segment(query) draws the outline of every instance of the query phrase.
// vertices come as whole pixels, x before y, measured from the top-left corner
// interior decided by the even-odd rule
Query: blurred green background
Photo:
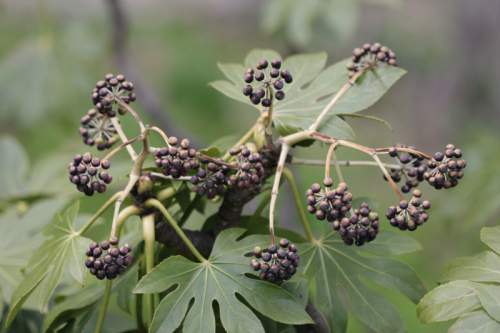
[[[13,208],[23,211],[25,196],[52,193],[77,195],[66,179],[66,166],[74,154],[87,151],[78,134],[79,119],[92,107],[90,93],[96,81],[109,72],[125,74],[137,87],[138,99],[134,106],[146,123],[160,125],[171,135],[191,138],[197,148],[204,148],[221,136],[243,133],[253,124],[257,116],[254,109],[229,99],[206,84],[223,77],[216,62],[242,62],[247,52],[254,48],[274,48],[284,56],[327,50],[330,64],[348,56],[354,47],[377,40],[397,53],[399,65],[409,71],[377,104],[364,112],[386,119],[395,128],[392,133],[383,124],[348,118],[360,144],[384,148],[398,142],[415,145],[419,150],[432,154],[452,142],[462,149],[468,164],[465,177],[455,189],[437,191],[422,183],[424,197],[432,202],[430,222],[410,235],[422,243],[423,251],[398,257],[416,270],[429,290],[433,289],[442,268],[452,259],[486,250],[479,238],[480,227],[497,225],[500,208],[500,180],[496,163],[500,163],[500,96],[499,92],[500,4],[499,0],[343,0],[284,0],[262,1],[225,0],[127,1],[30,1],[0,0],[0,129],[3,155],[0,159],[0,179],[8,179],[15,170],[25,182],[23,193],[9,192],[4,182],[0,194],[1,211]],[[343,168],[345,177],[355,197],[368,196],[377,198],[380,203],[378,211],[383,216],[386,207],[397,203],[397,198],[375,167],[350,167]],[[393,302],[403,315],[409,332],[445,332],[451,323],[421,325],[416,318],[416,306],[401,295],[364,280]],[[284,207],[293,200],[286,184],[279,199],[278,219],[282,224],[301,231],[296,210]],[[322,167],[293,166],[300,192],[321,179]],[[296,149],[293,153],[300,157],[324,159],[326,148],[316,143],[311,149]],[[83,198],[82,209],[91,214],[99,207],[102,197]],[[27,159],[25,169],[16,167],[21,147],[12,150],[14,137],[25,148]],[[116,172],[127,173],[127,153],[122,152],[113,162]],[[131,138],[138,132],[132,117],[122,117],[122,123]],[[371,332],[363,324],[350,317],[348,332]],[[338,159],[364,159],[363,155],[339,149]],[[113,12],[117,8],[122,11],[126,29],[118,29]],[[187,224],[190,228],[200,227],[205,218],[195,213]],[[121,312],[114,308],[107,320],[116,321]],[[119,32],[124,32],[124,43],[115,48]],[[311,217],[310,222],[318,232],[323,226]],[[245,210],[250,214],[257,205],[252,202]],[[125,182],[117,180],[113,187],[118,190]],[[208,216],[216,210],[217,204],[207,209]],[[107,214],[105,229],[111,221]],[[91,152],[100,155],[94,147]]]

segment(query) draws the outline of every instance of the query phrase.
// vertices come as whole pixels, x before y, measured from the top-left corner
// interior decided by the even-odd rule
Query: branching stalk
[[[145,202],[145,206],[149,208],[154,207],[158,209],[164,216],[185,243],[186,245],[197,259],[202,263],[206,263],[207,261],[198,251],[196,248],[187,237],[181,228],[177,224],[176,222],[169,213],[167,209],[161,204],[161,202],[156,199],[150,199]]]
[[[123,143],[129,141],[126,136],[120,124],[116,118],[117,117],[115,117],[110,118],[110,119],[120,138]],[[135,151],[131,145],[127,145],[126,148],[133,161],[134,161],[137,156],[136,152]]]
[[[289,168],[285,167],[283,169],[283,174],[288,181],[290,185],[301,221],[306,232],[308,238],[311,243],[315,241],[315,239],[308,223],[307,218],[304,212],[301,201],[295,181],[292,172]]]
[[[296,165],[305,165],[320,166],[324,166],[325,162],[322,160],[310,159],[298,158],[293,156],[289,164]],[[338,165],[347,167],[352,166],[379,166],[377,162],[371,161],[338,161]],[[392,169],[399,170],[405,167],[397,164],[393,164],[383,163],[384,167]],[[333,160],[329,165],[334,165]]]
[[[267,191],[266,195],[265,196],[262,200],[259,205],[256,209],[248,222],[246,226],[247,229],[249,229],[256,224],[259,217],[261,216],[262,212],[269,203],[271,199],[271,195],[272,191]],[[284,182],[284,181],[283,177],[280,181],[279,187],[281,187]]]
[[[144,132],[145,128],[140,118],[136,112],[126,103],[120,98],[119,97],[115,97],[115,100],[119,102],[121,106],[125,107],[127,110],[131,112],[139,125],[141,133],[142,132]]]
[[[275,244],[274,231],[274,214],[276,202],[278,195],[280,180],[284,165],[290,146],[283,142],[280,155],[278,163],[276,170],[274,182],[271,194],[270,214],[269,217],[270,230],[271,244]]]
[[[157,200],[161,201],[160,202],[165,200],[175,195],[176,191],[174,187],[169,187],[165,189],[158,192],[156,196]]]
[[[340,99],[350,87],[352,87],[357,78],[367,70],[360,70],[354,74],[339,92],[334,96],[330,102],[325,108],[314,122],[308,129],[315,132],[327,114]]]
[[[179,180],[177,181],[189,180],[193,177],[190,176],[183,176],[176,178],[171,177],[173,176],[166,176],[161,173],[153,172],[151,172],[150,175],[155,177],[160,178],[172,180]]]
[[[398,196],[400,201],[402,201],[404,200],[396,185],[387,171],[381,162],[378,156],[377,155],[373,155],[372,157],[380,167],[388,181],[390,182],[393,188]]]
[[[101,162],[103,162],[107,160],[113,155],[124,147],[127,147],[134,142],[135,142],[143,138],[143,136],[141,135],[137,137],[136,137],[121,144],[117,147],[115,148],[103,158]]]
[[[122,195],[123,191],[121,191],[116,193],[100,208],[92,217],[78,232],[78,236],[83,236],[84,234],[93,224],[113,203]]]

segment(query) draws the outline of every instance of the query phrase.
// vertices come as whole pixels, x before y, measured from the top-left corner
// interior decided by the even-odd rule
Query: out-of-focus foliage
[[[394,6],[399,4],[400,0],[312,0],[308,1],[294,0],[272,0],[266,2],[262,9],[261,20],[261,24],[262,28],[265,33],[276,33],[281,30],[283,30],[288,41],[296,47],[305,48],[314,41],[319,42],[318,35],[323,36],[328,35],[332,42],[337,42],[344,43],[353,36],[360,19],[362,6],[364,4],[373,4],[388,7]]]

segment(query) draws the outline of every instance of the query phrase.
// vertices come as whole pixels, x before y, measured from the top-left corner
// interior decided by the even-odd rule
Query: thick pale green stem
[[[176,191],[174,187],[169,187],[165,189],[158,192],[156,196],[156,197],[159,201],[163,201],[175,195]]]
[[[146,272],[149,273],[154,267],[154,263],[155,253],[154,249],[155,241],[155,221],[154,214],[153,214],[142,217],[143,225],[143,232],[145,243]],[[147,294],[147,307],[148,327],[150,328],[153,320],[154,312],[154,294]]]
[[[122,191],[115,193],[101,208],[100,208],[84,226],[78,232],[78,236],[82,236],[105,211],[122,195]]]
[[[103,325],[106,314],[108,304],[111,293],[112,285],[113,280],[108,280],[106,284],[103,300],[100,311],[96,328],[94,333],[100,333]],[[117,220],[116,233],[117,237],[119,237],[124,223],[130,216],[137,215],[141,212],[137,207],[133,206],[129,206],[122,210],[118,216]]]
[[[161,202],[156,199],[150,199],[145,202],[145,206],[149,208],[154,207],[158,209],[164,216],[185,243],[196,258],[203,264],[208,261],[202,256],[180,228],[164,206],[163,206]]]
[[[285,167],[283,169],[283,174],[288,181],[290,185],[299,214],[301,221],[306,232],[308,238],[311,243],[315,240],[307,220],[307,218],[304,212],[301,201],[295,181],[292,172],[289,168]]]
[[[106,312],[109,303],[109,299],[111,294],[112,285],[113,281],[111,280],[107,280],[104,295],[102,302],[101,309],[98,319],[95,331],[95,333],[100,333],[105,320]]]

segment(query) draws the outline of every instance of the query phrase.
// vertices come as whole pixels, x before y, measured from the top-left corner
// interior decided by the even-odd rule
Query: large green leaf
[[[359,277],[365,277],[376,283],[400,292],[414,302],[418,302],[424,294],[423,285],[416,273],[406,264],[390,258],[368,258],[361,255],[359,250],[371,252],[372,246],[376,248],[375,253],[384,253],[383,248],[386,247],[389,255],[394,252],[393,246],[386,244],[387,237],[383,237],[384,231],[380,232],[378,237],[373,243],[365,244],[362,248],[348,247],[335,232],[325,231],[321,239],[311,244],[300,245],[301,267],[308,277],[316,283],[317,287],[315,298],[315,305],[325,318],[332,332],[345,332],[347,325],[347,311],[338,291],[339,286],[344,290],[351,305],[359,319],[378,332],[404,332],[406,328],[402,319],[396,308],[384,298],[363,284]],[[410,238],[400,233],[398,237],[392,233],[390,237],[402,248],[399,253],[415,251],[417,247],[409,242]],[[377,245],[379,238],[384,242]],[[410,244],[406,247],[405,242]]]
[[[276,285],[247,277],[245,273],[250,273],[249,260],[244,254],[252,251],[253,246],[265,246],[269,242],[267,237],[259,236],[249,236],[238,242],[234,241],[244,233],[245,229],[233,228],[223,231],[217,238],[210,257],[207,263],[194,263],[181,256],[175,256],[167,259],[142,279],[135,290],[136,293],[158,293],[168,289],[172,286],[177,285],[176,289],[165,297],[157,308],[151,328],[151,332],[173,332],[181,323],[185,317],[183,332],[215,332],[215,318],[213,310],[213,301],[218,302],[222,324],[227,332],[264,332],[262,325],[252,311],[236,298],[236,294],[242,296],[255,310],[276,321],[294,324],[304,324],[312,322],[304,309],[294,297]],[[188,311],[189,304],[194,298],[194,302]]]
[[[445,285],[437,287],[425,296],[418,305],[417,310],[417,314],[420,322],[425,323],[431,323],[441,321],[445,321],[459,317],[481,307],[481,303],[478,296],[478,289],[482,287],[482,284],[468,281],[454,281]]]
[[[484,311],[475,311],[464,316],[459,319],[448,331],[448,333],[495,333],[500,332],[500,323],[494,320]]]
[[[500,253],[500,226],[495,226],[497,227],[483,227],[480,234],[481,240],[489,246],[498,253]]]
[[[45,239],[41,233],[33,233],[37,230],[48,223],[56,212],[63,206],[64,202],[59,199],[51,199],[47,200],[43,200],[35,204],[21,217],[14,211],[8,211],[0,216],[0,288],[3,295],[3,300],[8,303],[10,300],[13,292],[23,278],[21,271],[28,263],[29,260],[37,248],[42,244]]]
[[[28,166],[34,162],[29,160],[28,156],[24,148],[15,138],[6,136],[0,139],[0,171],[0,201],[13,202],[20,199],[29,202],[58,193],[59,195],[63,191],[69,189],[71,184],[66,177],[65,168],[66,162],[61,160],[61,157],[52,157],[41,163],[37,163],[30,175],[28,172]]]
[[[74,229],[74,224],[79,208],[79,203],[77,200],[67,211],[62,217],[58,212],[50,223],[43,231],[44,236],[53,236],[40,247],[32,258],[28,266],[31,270],[16,288],[12,295],[7,323],[10,324],[21,306],[38,286],[41,286],[41,292],[39,298],[39,308],[42,313],[44,308],[55,289],[61,278],[65,264],[69,261],[69,266],[71,274],[77,281],[83,284],[85,278],[86,270],[84,263],[86,258],[85,251],[92,240],[79,236]]]
[[[500,286],[486,285],[478,289],[478,294],[482,305],[491,317],[500,322]]]
[[[493,282],[500,282],[500,258],[493,252],[487,251],[473,256],[456,259],[447,264],[441,273],[441,275],[438,281],[466,280],[482,282],[482,281]]]
[[[347,83],[348,79],[345,66],[348,60],[343,60],[325,69],[327,54],[323,52],[314,54],[303,54],[291,56],[284,60],[283,67],[289,69],[295,79],[292,83],[285,85],[283,90],[287,96],[281,101],[274,100],[273,121],[280,135],[285,136],[307,128],[312,124],[334,95]],[[354,139],[355,135],[349,125],[334,114],[351,114],[365,109],[375,103],[406,71],[391,65],[374,69],[360,76],[354,86],[347,91],[338,101],[318,129],[325,134],[344,139]],[[253,105],[248,98],[242,94],[242,89],[246,84],[243,80],[243,76],[247,67],[254,67],[258,59],[265,59],[282,58],[272,50],[264,50],[256,49],[249,53],[245,62],[245,66],[237,64],[219,64],[219,67],[230,81],[217,81],[210,83],[213,87],[229,97],[260,109],[260,106]],[[378,118],[374,120],[385,122]]]
[[[75,332],[81,332],[92,318],[94,314],[100,307],[104,294],[106,283],[98,280],[94,277],[90,277],[90,281],[86,283],[84,288],[73,294],[67,297],[53,308],[45,318],[43,324],[43,332],[49,332],[55,329],[72,318],[78,318]],[[134,264],[126,269],[125,274],[117,279],[113,282],[112,293],[116,292],[120,292],[129,285],[131,281],[137,281],[137,273],[139,266],[139,260],[135,260]],[[118,298],[118,303],[120,306],[120,298]]]

